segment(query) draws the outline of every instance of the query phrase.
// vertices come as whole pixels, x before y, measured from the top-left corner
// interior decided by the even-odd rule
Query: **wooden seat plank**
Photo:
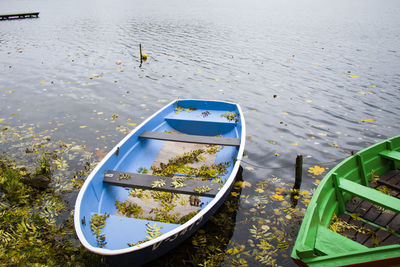
[[[220,184],[212,182],[188,179],[185,177],[181,177],[183,181],[184,186],[176,188],[172,184],[173,178],[169,177],[158,176],[142,174],[124,172],[114,171],[109,170],[105,175],[103,182],[113,185],[125,187],[130,187],[135,188],[146,189],[176,193],[195,195],[197,196],[214,197],[218,193],[220,188]],[[195,191],[195,188],[204,186],[212,189],[207,192],[200,193]],[[165,181],[165,185],[161,187],[153,187],[153,182],[161,180]]]
[[[226,138],[210,136],[190,135],[159,132],[145,131],[139,137],[141,138],[161,140],[179,142],[191,143],[204,144],[216,145],[235,146],[240,146],[240,139],[236,138]]]
[[[339,189],[369,201],[384,208],[392,210],[396,212],[400,212],[400,199],[384,194],[372,188],[364,186],[346,179],[340,179]]]

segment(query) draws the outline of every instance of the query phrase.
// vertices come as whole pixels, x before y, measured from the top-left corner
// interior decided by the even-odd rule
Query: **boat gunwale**
[[[370,253],[376,251],[380,251],[385,252],[385,250],[389,252],[394,249],[400,249],[400,244],[391,245],[373,248],[364,247],[367,249],[357,253],[356,251],[350,251],[347,253],[339,253],[335,255],[329,255],[306,257],[302,258],[297,255],[296,247],[297,248],[304,246],[304,242],[300,243],[296,242],[299,240],[305,240],[305,236],[309,233],[309,228],[311,227],[304,226],[304,229],[302,223],[297,236],[295,244],[294,244],[291,255],[291,258],[298,260],[307,264],[314,264],[323,261],[336,260],[350,255],[365,254],[365,252]],[[371,150],[373,150],[380,146],[389,142],[396,139],[400,139],[400,135],[399,135],[384,140],[363,149],[359,151],[353,155],[346,158],[339,163],[328,172],[321,181],[317,188],[314,192],[313,196],[308,206],[314,205],[317,207],[322,200],[326,201],[329,196],[321,195],[321,191],[325,189],[326,186],[330,186],[326,183],[332,182],[332,176],[339,169],[350,161],[353,160],[357,157],[361,156]],[[306,214],[303,219],[303,221],[314,215],[314,213],[320,211],[316,208],[314,211],[309,213],[307,208]],[[350,264],[361,264],[366,262],[360,258],[358,262],[347,263]],[[321,223],[322,221],[323,214],[318,214],[319,218],[318,222]],[[328,225],[319,224],[322,227],[327,227]],[[379,153],[370,153],[374,155],[379,155]],[[385,260],[383,259],[376,259],[379,260]],[[360,166],[356,167],[360,169]]]
[[[216,100],[190,99],[175,99],[160,109],[141,123],[127,135],[116,145],[110,151],[97,165],[88,176],[80,190],[76,200],[75,207],[74,218],[75,230],[80,241],[84,246],[87,249],[94,253],[106,256],[115,256],[134,252],[167,240],[167,239],[176,235],[177,236],[183,231],[201,222],[204,215],[217,204],[220,199],[225,196],[227,190],[232,186],[237,173],[239,169],[244,150],[246,137],[246,130],[245,121],[242,110],[239,104],[226,101]],[[241,121],[240,144],[236,159],[230,175],[226,180],[223,186],[213,199],[201,210],[196,215],[186,222],[162,235],[146,242],[135,246],[121,249],[111,249],[95,247],[90,244],[83,233],[80,220],[80,208],[84,194],[101,167],[103,166],[116,151],[121,146],[130,138],[146,125],[150,121],[172,105],[180,101],[198,101],[223,103],[235,105],[238,110]]]

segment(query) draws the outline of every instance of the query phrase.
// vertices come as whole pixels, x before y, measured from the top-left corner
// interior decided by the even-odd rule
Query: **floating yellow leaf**
[[[215,81],[219,82],[217,81],[221,80],[219,78],[215,78]]]
[[[376,87],[376,85],[371,85],[371,87]]]
[[[279,153],[275,153],[275,154],[273,155],[277,157],[281,155]]]
[[[291,142],[291,145],[298,146],[298,143],[297,142],[293,142],[292,144]]]
[[[374,120],[372,119],[366,119],[362,120],[362,122],[374,122]]]
[[[349,75],[348,76],[348,77],[353,78],[358,78],[358,76],[351,74]]]
[[[246,139],[252,139],[252,137],[250,136],[246,136]]]
[[[236,197],[240,194],[236,192],[235,192],[231,192],[231,195],[235,197]]]
[[[319,132],[318,135],[321,136],[327,136],[327,134],[325,133]]]
[[[248,166],[246,167],[244,168],[250,171],[253,171],[255,169],[252,167]]]
[[[274,141],[267,141],[271,144],[276,144],[276,142]]]
[[[272,195],[271,194],[270,198],[275,201],[283,201],[284,199],[285,198],[281,195],[276,194]]]
[[[239,181],[235,183],[235,186],[240,186],[238,187],[245,188],[247,185],[247,187],[251,187],[252,186],[249,182],[243,181]]]
[[[314,101],[310,100],[306,100],[307,103],[312,103]]]
[[[118,118],[118,115],[117,114],[113,114],[112,117],[114,119]]]
[[[279,209],[275,209],[273,210],[275,215],[278,215],[276,216],[282,215],[282,214]]]
[[[88,126],[80,126],[80,128],[86,128]]]
[[[129,123],[128,125],[132,126],[136,126],[138,124],[136,123]]]
[[[315,175],[319,175],[325,172],[325,168],[323,168],[319,166],[315,165],[317,166],[311,167],[308,169],[308,172],[311,173]]]
[[[13,93],[15,91],[13,90],[9,90],[4,93]]]
[[[261,188],[256,188],[255,191],[259,193],[263,193],[265,191]]]
[[[4,119],[0,119],[0,123],[3,123]]]

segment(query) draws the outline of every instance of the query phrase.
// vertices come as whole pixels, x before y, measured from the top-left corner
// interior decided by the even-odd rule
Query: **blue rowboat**
[[[217,211],[231,190],[239,168],[245,145],[245,123],[241,108],[237,104],[219,101],[191,100],[178,100],[170,103],[146,120],[114,147],[89,175],[81,189],[76,200],[74,222],[77,235],[83,245],[92,252],[105,256],[109,264],[121,266],[139,266],[162,255],[189,237]]]

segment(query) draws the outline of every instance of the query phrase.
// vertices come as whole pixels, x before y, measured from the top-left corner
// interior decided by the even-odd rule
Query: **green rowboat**
[[[369,147],[355,154],[341,162],[326,175],[316,190],[309,204],[295,243],[291,256],[298,265],[305,266],[337,266],[352,265],[385,266],[400,265],[400,135]]]

